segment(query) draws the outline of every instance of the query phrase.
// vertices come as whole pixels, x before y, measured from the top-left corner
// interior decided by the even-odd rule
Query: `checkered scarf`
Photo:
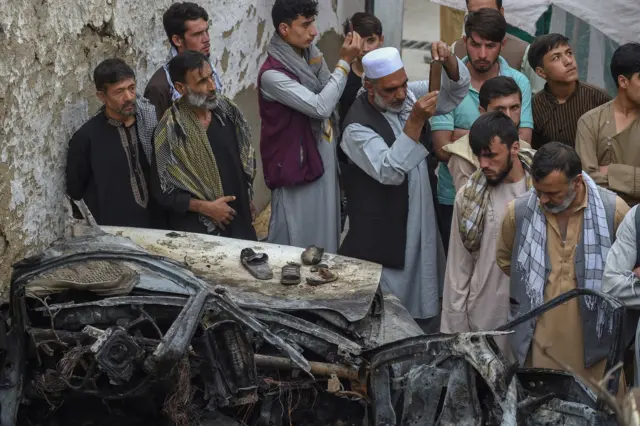
[[[137,95],[135,100],[136,108],[135,114],[136,116],[136,127],[139,139],[145,155],[149,164],[151,164],[152,147],[153,133],[158,123],[154,105],[148,100],[141,95]],[[104,114],[105,108],[106,108],[103,104],[98,110],[95,115]]]
[[[550,266],[546,264],[546,219],[539,204],[535,190],[531,189],[528,195],[528,200],[520,233],[516,267],[522,276],[522,280],[531,303],[531,310],[544,303],[544,288],[548,275]],[[588,205],[584,211],[583,230],[583,238],[585,261],[585,288],[596,291],[600,291],[604,267],[604,261],[611,246],[611,240],[604,205],[596,184],[584,171],[582,175],[587,188]],[[586,302],[589,309],[594,310],[597,304],[594,297],[585,297]],[[601,319],[599,314],[598,332],[601,332]]]
[[[170,193],[176,189],[191,193],[196,199],[212,201],[224,195],[223,188],[216,160],[213,154],[206,129],[181,97],[170,108],[159,122],[154,137],[154,142],[158,172],[163,193]],[[250,141],[250,127],[237,107],[226,97],[219,95],[217,108],[212,113],[212,119],[222,120],[223,116],[235,125],[237,141],[250,200],[253,197],[253,181],[255,177],[255,153]],[[201,215],[200,219],[207,227],[207,232],[213,232],[216,227],[212,219]]]
[[[463,243],[466,249],[471,253],[475,253],[480,249],[484,228],[485,215],[489,197],[488,184],[485,176],[481,169],[477,169],[471,176],[464,187],[463,200],[461,208],[461,216],[459,226],[459,232]],[[529,174],[535,150],[527,149],[520,149],[518,156],[527,174],[527,187],[531,188],[531,179]]]

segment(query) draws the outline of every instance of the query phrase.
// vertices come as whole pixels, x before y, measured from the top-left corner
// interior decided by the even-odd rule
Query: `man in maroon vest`
[[[271,215],[268,242],[303,247],[314,245],[322,247],[328,252],[336,253],[339,245],[340,217],[337,156],[336,145],[339,121],[336,109],[347,81],[351,63],[360,53],[361,37],[355,32],[348,34],[340,52],[340,60],[331,74],[321,53],[313,43],[318,33],[314,24],[318,9],[316,0],[276,0],[272,10],[272,17],[276,31],[268,47],[268,58],[260,70],[258,80],[260,113],[262,122],[260,147],[266,184],[272,190]]]

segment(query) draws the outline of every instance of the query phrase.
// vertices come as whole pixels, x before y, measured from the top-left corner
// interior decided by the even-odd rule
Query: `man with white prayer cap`
[[[381,281],[382,289],[397,296],[416,320],[429,320],[439,315],[445,264],[445,255],[438,229],[427,163],[431,141],[429,120],[432,116],[451,112],[466,96],[470,81],[469,72],[453,54],[445,43],[436,42],[432,44],[432,57],[443,65],[440,91],[429,92],[429,80],[409,82],[398,50],[392,47],[380,48],[365,55],[362,60],[365,80],[363,91],[358,95],[344,121],[341,147],[350,161],[344,169],[345,188],[349,207],[349,230],[339,251],[340,254],[383,264]],[[438,331],[438,321],[422,321],[423,329]]]

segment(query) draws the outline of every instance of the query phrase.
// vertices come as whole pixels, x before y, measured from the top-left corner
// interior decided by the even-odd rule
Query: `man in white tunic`
[[[344,180],[349,208],[349,230],[338,253],[380,263],[384,266],[381,279],[382,290],[396,294],[415,319],[424,320],[439,316],[440,310],[440,298],[444,274],[445,256],[438,230],[427,163],[431,134],[428,119],[436,114],[444,114],[454,109],[466,96],[469,85],[469,71],[452,55],[448,46],[440,41],[432,44],[433,58],[443,63],[441,91],[429,93],[429,81],[409,82],[398,50],[390,47],[378,49],[365,55],[362,61],[365,75],[364,90],[356,99],[345,120],[341,147],[351,163],[345,168]]]
[[[322,54],[313,43],[318,33],[315,27],[315,17],[319,11],[316,0],[276,0],[271,13],[276,31],[267,49],[268,57],[261,69],[258,78],[260,115],[262,120],[260,146],[265,182],[272,191],[271,212],[268,242],[303,247],[314,245],[324,248],[328,252],[337,253],[340,231],[340,212],[336,142],[339,131],[339,121],[336,108],[346,84],[351,62],[357,57],[360,51],[361,39],[357,33],[349,33],[340,52],[340,60],[331,74]]]
[[[487,112],[476,120],[470,129],[469,143],[474,155],[478,158],[479,167],[456,194],[445,280],[441,325],[441,331],[445,333],[487,331],[507,323],[509,311],[510,278],[503,273],[496,263],[496,239],[501,227],[507,204],[528,190],[531,185],[529,172],[534,150],[520,149],[518,129],[511,119],[501,111]],[[504,352],[507,348],[506,339],[495,339]]]

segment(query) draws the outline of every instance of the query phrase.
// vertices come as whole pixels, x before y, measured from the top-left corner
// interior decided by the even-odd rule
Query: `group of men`
[[[299,247],[318,246],[324,250],[382,264],[382,290],[395,294],[426,331],[457,332],[491,330],[575,287],[603,290],[637,301],[632,287],[640,273],[635,262],[636,221],[627,211],[640,200],[640,183],[636,183],[636,171],[640,170],[640,150],[632,141],[640,137],[640,44],[624,44],[612,55],[611,72],[619,91],[614,100],[601,89],[579,81],[576,61],[567,38],[558,34],[542,35],[530,45],[508,36],[501,0],[468,0],[464,37],[451,47],[442,42],[432,42],[431,57],[443,70],[438,81],[409,81],[398,49],[384,46],[383,26],[373,14],[358,12],[345,23],[345,38],[336,67],[331,71],[314,42],[318,33],[314,21],[319,9],[316,0],[276,0],[271,13],[275,30],[257,80],[261,123],[260,148],[265,181],[272,194],[268,242]],[[168,229],[255,240],[253,196],[256,157],[250,142],[250,129],[239,108],[223,94],[222,79],[211,60],[208,15],[201,6],[188,2],[172,4],[162,19],[171,47],[171,59],[152,76],[142,97],[136,96],[135,73],[122,59],[106,59],[93,71],[97,94],[104,105],[70,140],[67,166],[67,192],[72,199],[85,201],[98,224]],[[504,352],[524,365],[559,368],[532,341],[542,342],[552,355],[575,368],[601,377],[606,348],[596,305],[589,299],[573,300],[521,326],[506,340],[499,342]],[[341,242],[341,193],[347,197],[348,231]],[[635,254],[611,260],[611,254],[633,245]],[[626,238],[615,239],[622,221]]]

